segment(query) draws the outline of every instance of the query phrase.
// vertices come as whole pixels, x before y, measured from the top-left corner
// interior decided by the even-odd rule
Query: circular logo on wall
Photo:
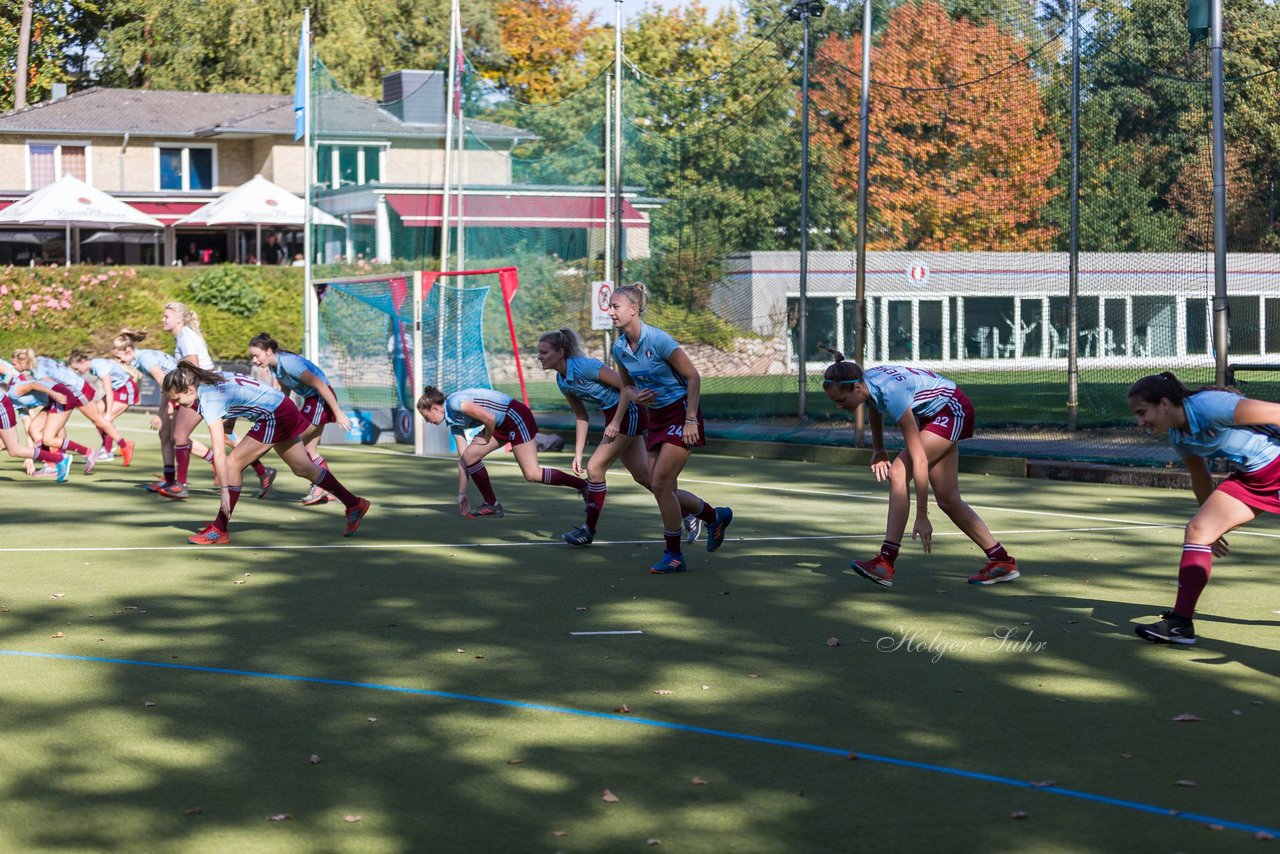
[[[907,275],[909,281],[912,285],[919,286],[923,286],[927,284],[929,276],[929,270],[927,266],[922,263],[917,263],[912,265],[908,268]]]

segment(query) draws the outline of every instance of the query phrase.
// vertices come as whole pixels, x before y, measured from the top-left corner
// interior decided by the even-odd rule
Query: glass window
[[[161,148],[159,153],[160,163],[160,190],[183,190],[182,149],[172,148]]]
[[[1103,301],[1104,312],[1102,333],[1103,337],[1095,354],[1105,356],[1119,356],[1126,355],[1126,331],[1125,300],[1110,298]]]
[[[359,171],[358,166],[359,148],[352,146],[338,146],[338,186],[342,186],[359,183]]]
[[[951,337],[950,346],[950,355],[951,359],[958,359],[963,358],[964,352],[960,342],[960,317],[958,311],[958,307],[959,301],[957,297],[950,297],[949,302],[950,324],[950,333]]]
[[[71,175],[83,181],[87,181],[87,167],[86,148],[82,146],[72,146],[62,145],[60,149],[60,175]]]
[[[328,145],[318,145],[316,151],[316,184],[321,187],[331,187],[333,180],[333,166],[334,146]]]
[[[964,304],[965,345],[964,357],[978,359],[1011,358],[1013,354],[1012,333],[1013,297],[966,297]]]
[[[39,189],[57,180],[56,165],[56,145],[29,145],[28,150],[31,190]]]
[[[920,359],[941,359],[943,334],[942,321],[942,301],[925,300],[918,303],[919,319],[919,333],[918,355]]]
[[[1133,342],[1131,355],[1142,358],[1175,356],[1176,351],[1176,306],[1173,297],[1149,296],[1135,296],[1133,300]]]
[[[188,149],[188,155],[190,170],[189,190],[210,190],[214,189],[213,174],[213,149],[201,148]]]
[[[912,359],[912,302],[903,300],[890,300],[888,307],[888,340],[889,344],[888,357],[890,361],[906,361]]]
[[[1026,358],[1035,358],[1040,356],[1044,332],[1043,313],[1043,305],[1040,299],[1023,299],[1021,303],[1021,330],[1022,340],[1020,356]]]
[[[1261,352],[1260,334],[1259,299],[1255,296],[1228,297],[1229,348],[1228,352],[1234,355],[1257,354]]]
[[[380,147],[376,146],[367,146],[363,148],[363,170],[362,183],[366,184],[381,181],[380,168]]]
[[[1098,339],[1099,298],[1095,296],[1082,296],[1077,298],[1077,323],[1078,339],[1076,348],[1078,356],[1096,356],[1099,352],[1097,343]],[[1050,297],[1050,324],[1048,331],[1050,338],[1050,356],[1056,358],[1065,358],[1068,352],[1069,304],[1069,297]]]
[[[818,342],[830,346],[836,341],[836,300],[832,298],[807,298],[806,334],[806,360],[811,364],[815,362],[830,362],[831,356],[817,349]],[[790,329],[791,351],[797,354],[799,306],[798,298],[788,298],[788,317]]]
[[[856,300],[847,300],[842,303],[844,330],[844,339],[839,349],[851,360],[858,360],[855,335],[857,325],[856,316]],[[866,302],[867,316],[864,317],[864,338],[865,354],[872,354],[873,343],[870,336],[872,316],[871,317],[872,304],[870,298]]]
[[[1207,318],[1208,300],[1203,298],[1191,298],[1186,301],[1186,350],[1188,354],[1205,354],[1209,352],[1208,337],[1208,322]]]
[[[1265,301],[1265,337],[1267,353],[1280,353],[1280,299],[1268,298]]]

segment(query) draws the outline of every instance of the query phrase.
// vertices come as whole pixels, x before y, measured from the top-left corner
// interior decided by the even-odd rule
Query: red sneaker
[[[882,555],[878,554],[870,560],[851,562],[851,568],[861,576],[879,585],[892,588],[895,569]]]
[[[269,467],[264,467],[265,473],[260,479],[260,490],[257,497],[260,499],[264,498],[270,491],[278,473],[276,469]]]
[[[127,467],[131,464],[136,446],[136,442],[125,439],[121,439],[120,444],[122,460],[122,466]]]
[[[228,544],[230,541],[229,536],[226,531],[221,530],[210,524],[197,534],[188,537],[188,542],[192,544],[201,545]]]
[[[360,498],[356,505],[347,510],[346,515],[346,523],[343,534],[344,537],[352,536],[357,530],[360,525],[362,519],[371,507],[370,501]]]
[[[154,490],[158,495],[175,500],[187,500],[189,497],[189,488],[184,484],[175,484],[165,484]]]
[[[988,585],[1015,580],[1020,576],[1016,562],[1013,558],[1002,561],[989,560],[980,572],[968,578],[968,583],[973,584]]]

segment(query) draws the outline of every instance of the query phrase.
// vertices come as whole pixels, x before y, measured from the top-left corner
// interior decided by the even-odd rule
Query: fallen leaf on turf
[[[1263,705],[1263,702],[1259,700],[1250,701],[1252,705],[1259,705],[1257,706]]]
[[[701,689],[704,690],[710,690],[710,686],[703,684],[705,685],[701,685]]]
[[[57,632],[50,636],[50,637],[55,639],[64,638],[65,634],[62,632]]]
[[[1054,697],[1054,702],[1059,703],[1067,703],[1067,700],[1065,698],[1057,697],[1055,699]]]
[[[1051,780],[1043,780],[1041,781],[1035,781],[1031,783],[1032,786],[1041,788],[1048,787],[1056,785],[1055,781]]]
[[[1202,720],[1199,717],[1193,714],[1188,713],[1185,713],[1174,716],[1171,720],[1175,722],[1198,722]]]
[[[1120,754],[1121,758],[1125,759],[1129,759],[1132,758],[1133,753],[1126,752],[1124,752]]]
[[[1237,708],[1233,708],[1230,713],[1235,716],[1239,716],[1243,714],[1242,710]]]
[[[1016,810],[1010,813],[1010,818],[1016,820],[1022,820],[1028,818],[1028,814],[1024,811],[1020,810]]]
[[[347,823],[356,823],[361,821],[362,816],[354,815],[347,815],[343,817],[343,821]]]
[[[483,655],[477,655],[473,657],[476,658],[474,659],[481,660],[485,658],[485,656]]]
[[[524,759],[515,758],[507,760],[507,765],[520,765],[524,763]]]
[[[456,651],[458,653],[463,653],[466,651],[465,648],[457,648]]]
[[[723,591],[719,593],[719,595],[724,596],[732,595],[730,591]]]
[[[155,707],[156,703],[152,701],[145,701],[143,705],[145,706],[143,707]]]
[[[65,594],[61,593],[55,593],[50,595],[50,599],[56,600],[59,599],[64,598]]]
[[[553,835],[556,837],[562,837],[566,836],[570,833],[567,831],[557,830],[559,831],[553,831]]]
[[[584,612],[588,610],[588,607],[584,606],[579,606],[575,608],[575,611],[580,612]]]
[[[321,757],[317,754],[312,754],[309,759],[309,763],[313,765],[318,765],[321,761]]]
[[[691,783],[694,785],[707,785],[707,781],[704,780],[697,776],[692,778]]]
[[[232,584],[238,585],[242,585],[245,583],[244,580],[233,580]]]
[[[121,615],[125,612],[122,610],[113,610],[113,614],[116,615]]]
[[[368,717],[367,720],[369,722],[377,722],[379,718],[373,717]]]
[[[674,692],[670,690],[666,689],[656,689],[653,693],[660,695],[672,695]]]
[[[793,565],[798,567],[811,568],[817,568],[821,566],[821,563],[809,562],[799,562]]]
[[[1216,831],[1220,831],[1225,829],[1224,825],[1218,824],[1209,824],[1205,826],[1211,830]]]
[[[293,816],[287,813],[283,813],[275,815],[269,816],[268,815],[267,820],[277,822],[291,820]]]
[[[1178,786],[1187,787],[1194,787],[1197,785],[1195,781],[1185,779],[1175,780],[1174,784]]]
[[[204,812],[202,808],[198,806],[187,809],[184,812],[185,815],[202,815]]]
[[[760,678],[759,674],[751,673],[749,673],[748,676],[750,678]]]
[[[1259,831],[1254,834],[1254,839],[1260,841],[1269,841],[1275,838],[1273,834],[1265,831]]]
[[[860,758],[856,752],[851,752],[847,754],[846,759],[853,761],[857,761]]]
[[[128,605],[124,606],[125,610],[137,610],[139,606],[133,605]]]
[[[827,638],[826,645],[829,647],[836,647],[840,645],[839,639],[835,637]]]
[[[650,846],[661,845],[661,840],[656,837],[651,837],[646,840],[646,844]]]
[[[607,803],[617,803],[621,800],[609,790],[605,789],[602,796],[602,800]]]

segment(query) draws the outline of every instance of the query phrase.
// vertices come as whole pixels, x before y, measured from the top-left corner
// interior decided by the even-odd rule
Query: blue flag
[[[295,82],[294,105],[295,131],[295,140],[303,138],[306,130],[307,112],[306,94],[309,71],[306,25],[304,21],[300,34],[297,69]]]

